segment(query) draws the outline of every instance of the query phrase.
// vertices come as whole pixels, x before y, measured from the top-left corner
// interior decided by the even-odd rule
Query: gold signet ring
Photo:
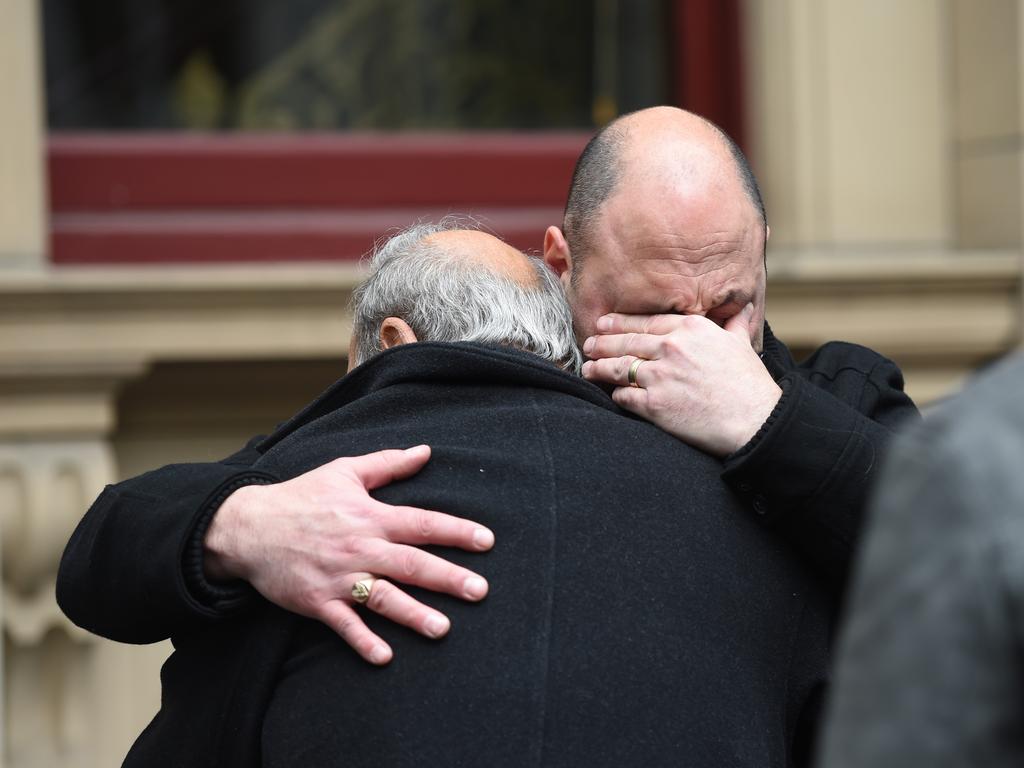
[[[360,604],[364,604],[369,600],[374,583],[377,580],[373,577],[368,577],[357,581],[353,584],[351,592],[352,597],[355,602]]]
[[[631,365],[628,370],[628,382],[631,387],[641,388],[637,381],[637,374],[640,367],[647,360],[638,358]]]

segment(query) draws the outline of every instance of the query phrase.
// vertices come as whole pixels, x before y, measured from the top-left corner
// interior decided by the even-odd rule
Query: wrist
[[[773,413],[783,394],[783,390],[774,380],[770,380],[770,386],[765,388],[764,394],[748,412],[749,419],[739,427],[736,433],[734,443],[725,455],[729,455],[738,451],[748,445],[761,430]]]
[[[246,578],[243,553],[240,546],[241,533],[244,528],[247,513],[254,509],[259,502],[259,495],[264,485],[246,485],[232,492],[224,501],[214,514],[203,540],[203,569],[205,577],[212,581],[226,581]]]

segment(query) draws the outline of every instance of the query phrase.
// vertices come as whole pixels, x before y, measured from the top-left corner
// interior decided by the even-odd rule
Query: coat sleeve
[[[846,344],[827,345],[802,368],[789,372],[778,381],[784,393],[766,423],[748,444],[726,459],[723,477],[762,521],[780,531],[839,591],[845,585],[870,489],[896,425],[920,417],[913,403],[903,390],[903,376],[894,363],[864,348]]]
[[[159,641],[200,623],[235,613],[256,598],[255,592],[242,583],[218,585],[205,581],[202,566],[202,539],[217,508],[235,489],[249,484],[278,482],[272,475],[251,468],[260,455],[255,447],[261,438],[254,438],[243,449],[220,462],[170,465],[106,487],[81,520],[65,548],[58,573],[57,601],[70,620],[92,632],[120,642],[146,643]]]

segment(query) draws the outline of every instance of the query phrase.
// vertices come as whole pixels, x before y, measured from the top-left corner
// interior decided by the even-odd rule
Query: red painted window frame
[[[356,259],[384,232],[452,212],[472,214],[517,247],[538,251],[545,226],[559,223],[574,162],[587,139],[588,133],[513,133],[272,135],[160,133],[116,134],[51,134],[48,147],[52,261],[58,265],[324,261]],[[741,23],[739,0],[672,0],[670,7],[673,96],[676,103],[713,119],[742,145],[744,132]]]
[[[449,213],[471,214],[521,249],[539,249],[545,226],[561,222],[562,205],[575,161],[588,135],[570,134],[307,135],[73,134],[51,136],[49,143],[52,254],[55,264],[184,263],[358,259],[385,231]]]

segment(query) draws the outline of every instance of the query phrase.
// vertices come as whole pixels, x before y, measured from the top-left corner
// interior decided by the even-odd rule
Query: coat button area
[[[758,493],[753,497],[752,504],[754,511],[759,515],[766,515],[769,511],[768,506],[768,502],[766,498],[763,494]]]

